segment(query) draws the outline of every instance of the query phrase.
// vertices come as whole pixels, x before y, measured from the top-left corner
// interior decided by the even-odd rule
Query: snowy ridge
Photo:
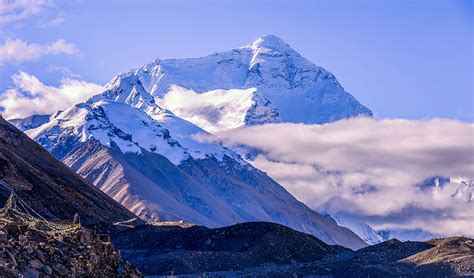
[[[58,149],[62,154],[72,150],[64,142],[84,142],[93,137],[107,147],[117,147],[122,153],[142,153],[142,149],[161,154],[177,165],[189,157],[199,159],[212,156],[220,160],[226,155],[230,156],[244,163],[237,155],[219,146],[206,143],[199,142],[192,137],[204,131],[186,121],[176,117],[172,114],[161,109],[157,106],[147,106],[145,110],[153,114],[155,119],[143,111],[121,102],[106,100],[102,100],[103,94],[84,103],[73,106],[38,128],[27,131],[28,135],[38,141],[48,150]],[[143,108],[145,103],[141,101],[129,103]],[[130,100],[130,98],[122,98],[122,95],[117,95],[114,99]],[[154,114],[155,110],[161,113]],[[52,153],[56,155],[62,155],[59,153]],[[179,142],[175,138],[179,138]]]
[[[426,231],[421,229],[399,228],[395,227],[376,230],[366,223],[357,219],[358,218],[350,215],[337,213],[330,216],[333,219],[341,226],[349,228],[367,243],[370,244],[376,244],[387,240],[396,238],[401,241],[424,241],[436,238],[442,237],[442,235]],[[438,190],[450,183],[453,185],[452,190],[452,197],[454,202],[472,202],[474,193],[474,184],[471,179],[463,177],[448,177],[436,176],[428,178],[419,185],[421,188]]]
[[[21,119],[13,119],[9,120],[9,122],[22,131],[24,131],[38,127],[46,123],[51,119],[55,117],[62,112],[60,111],[54,114],[50,115],[34,115]]]
[[[155,103],[154,98],[144,89],[140,80],[134,76],[127,76],[125,77],[116,77],[105,86],[105,91],[101,94],[95,96],[88,100],[88,103],[93,103],[102,100],[112,100],[126,104],[139,109],[151,115],[158,115],[165,111]]]
[[[472,202],[474,199],[474,182],[468,178],[462,177],[451,177],[450,180],[451,183],[454,183],[459,185],[455,192],[453,193],[453,197],[456,198],[463,200],[467,202]]]
[[[435,238],[439,238],[443,236],[424,231],[420,229],[391,229],[389,230],[383,230],[376,232],[382,237],[383,241],[385,241],[391,239],[397,239],[401,241],[424,241],[429,240]]]
[[[381,242],[385,240],[382,236],[377,233],[372,227],[365,223],[356,219],[352,215],[338,214],[330,215],[339,225],[347,228],[351,230],[359,236],[363,240],[367,243],[373,245]]]
[[[209,131],[219,131],[241,125],[241,121],[230,122],[230,126],[219,117],[208,116],[240,112],[239,119],[244,119],[244,124],[259,124],[277,122],[325,123],[355,116],[372,116],[371,111],[361,104],[352,96],[346,92],[331,73],[305,59],[281,39],[272,35],[261,37],[251,44],[243,47],[198,58],[157,60],[118,76],[112,83],[116,83],[118,79],[130,79],[139,80],[143,88],[175,114]],[[238,101],[242,106],[236,109],[215,104],[226,103],[238,93],[234,90],[248,92],[253,89],[252,105],[248,104],[246,93],[242,94],[242,100]],[[178,103],[176,95],[176,86],[186,89],[180,92],[192,92],[196,94],[204,94],[202,98],[194,97],[199,104],[188,101]],[[199,117],[190,112],[195,110],[207,112]],[[223,90],[218,94],[215,90]]]

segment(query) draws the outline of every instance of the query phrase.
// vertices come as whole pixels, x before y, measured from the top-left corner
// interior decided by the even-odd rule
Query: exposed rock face
[[[0,272],[2,277],[88,277],[92,276],[97,277],[141,277],[142,275],[127,263],[122,260],[120,254],[111,244],[100,241],[83,228],[78,230],[59,241],[47,235],[39,229],[32,229],[17,222],[7,224],[0,219]]]
[[[77,212],[83,224],[87,226],[107,229],[114,222],[127,220],[136,216],[72,171],[65,165],[56,159],[31,139],[0,117],[0,203],[4,203],[12,189],[36,211],[47,219],[72,219]]]
[[[175,221],[183,219],[188,222],[213,228],[251,221],[259,221],[276,222],[306,233],[311,234],[329,244],[337,244],[356,249],[366,246],[364,242],[353,234],[349,229],[338,226],[335,222],[327,219],[298,201],[279,185],[263,173],[254,168],[239,165],[229,157],[220,162],[214,159],[188,160],[177,167],[163,156],[143,150],[142,155],[124,154],[118,150],[105,147],[97,142],[89,141],[69,154],[63,161],[71,168],[138,215],[149,221],[157,220],[164,221]]]

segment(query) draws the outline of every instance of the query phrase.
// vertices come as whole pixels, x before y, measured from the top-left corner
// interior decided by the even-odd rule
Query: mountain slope
[[[125,80],[134,79],[139,80],[144,90],[156,97],[159,104],[169,109],[178,116],[190,121],[208,131],[213,132],[249,124],[260,124],[274,122],[324,123],[361,115],[372,116],[371,111],[356,100],[353,96],[346,92],[331,73],[304,58],[277,36],[264,36],[247,46],[198,58],[157,60],[118,76],[108,86],[116,87]]]
[[[348,229],[342,227],[318,214],[297,200],[282,187],[265,174],[254,168],[234,152],[214,143],[201,142],[196,138],[205,131],[158,106],[144,88],[140,79],[130,78],[120,82],[118,86],[110,86],[101,94],[94,96],[86,102],[74,105],[39,127],[27,131],[28,135],[44,146],[50,152],[110,196],[144,219],[155,221],[172,221],[181,220],[211,227],[218,227],[248,221],[266,221],[279,223],[316,236],[325,242],[347,246],[355,249],[365,246],[364,242]]]
[[[38,127],[48,122],[52,116],[53,115],[34,115],[24,118],[12,119],[8,120],[10,123],[19,129],[23,131],[24,131]]]
[[[12,190],[37,212],[47,219],[72,219],[75,213],[79,214],[82,224],[88,226],[95,226],[105,228],[109,227],[113,222],[127,220],[136,216],[79,176],[71,171],[67,166],[57,160],[44,149],[6,121],[0,116],[0,202],[4,203]]]
[[[385,240],[369,225],[361,221],[350,215],[344,214],[335,214],[330,216],[328,216],[333,218],[339,225],[345,227],[349,229],[355,233],[363,240],[367,243],[372,245],[375,244],[380,243]]]
[[[427,241],[430,244],[434,246],[434,247],[410,256],[404,259],[403,262],[414,264],[421,268],[427,268],[441,267],[444,265],[449,265],[449,268],[454,275],[474,275],[474,240],[469,238],[461,237],[452,237],[450,238],[440,238]]]

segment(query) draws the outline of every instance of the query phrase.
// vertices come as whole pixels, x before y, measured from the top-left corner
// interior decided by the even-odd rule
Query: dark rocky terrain
[[[113,243],[120,250],[125,258],[140,268],[144,273],[151,274],[183,273],[192,273],[215,270],[234,270],[262,265],[269,262],[283,264],[287,264],[293,261],[306,262],[318,260],[331,255],[350,252],[348,248],[328,245],[313,236],[299,232],[278,224],[262,222],[249,222],[222,228],[211,229],[200,226],[194,226],[187,228],[175,226],[159,226],[145,225],[121,232],[112,237]]]
[[[77,212],[80,217],[81,223],[85,226],[106,230],[111,227],[114,222],[127,220],[136,216],[107,195],[73,172],[65,165],[56,159],[40,146],[5,120],[0,117],[0,204],[4,204],[12,190],[37,212],[48,220],[61,219],[72,219]]]
[[[459,237],[421,242],[401,242],[397,240],[391,240],[355,251],[338,246],[328,245],[314,237],[274,223],[250,222],[217,229],[210,229],[200,226],[158,226],[146,225],[117,233],[112,238],[114,245],[121,250],[122,255],[146,275],[165,275],[169,274],[194,275],[207,275],[218,277],[285,277],[315,275],[321,275],[329,277],[448,277],[459,276],[470,277],[474,276],[473,260],[474,256],[473,240]]]
[[[60,240],[56,239],[47,233],[43,228],[38,227],[32,228],[24,225],[20,222],[5,223],[3,217],[0,221],[0,270],[0,277],[125,277],[141,277],[142,275],[123,260],[118,252],[110,243],[101,241],[92,235],[85,228],[80,228],[62,236]]]
[[[444,273],[448,273],[458,275],[462,275],[469,274],[470,276],[474,276],[474,240],[469,238],[459,237],[453,237],[449,238],[443,238],[430,240],[426,242],[434,247],[418,253],[403,259],[403,262],[416,265],[419,269],[432,269]]]

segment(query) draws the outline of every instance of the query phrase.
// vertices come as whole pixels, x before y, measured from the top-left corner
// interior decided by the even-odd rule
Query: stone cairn
[[[52,222],[45,219],[25,203],[21,198],[12,192],[4,208],[0,209],[0,277],[143,277],[140,273],[123,260],[117,250],[108,242],[103,242],[93,235],[93,231],[83,228],[77,221],[65,222]]]

